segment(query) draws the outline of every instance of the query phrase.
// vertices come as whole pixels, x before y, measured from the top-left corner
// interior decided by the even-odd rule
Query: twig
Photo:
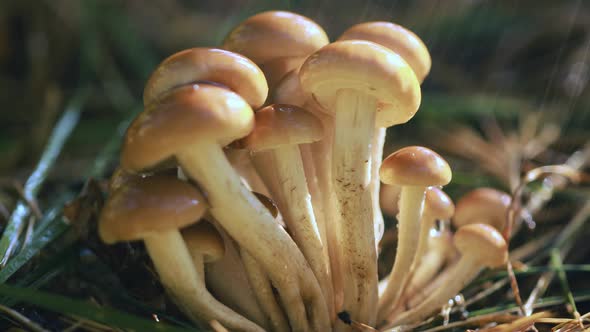
[[[14,310],[1,304],[0,305],[0,312],[4,314],[14,320],[20,324],[28,330],[34,332],[50,332],[43,328],[36,323],[30,320],[30,319]]]
[[[563,259],[567,256],[576,236],[580,235],[580,231],[590,215],[590,202],[587,202],[560,234],[556,240],[554,247],[560,250],[560,258]],[[529,296],[524,306],[526,315],[530,315],[533,310],[533,306],[537,299],[544,294],[555,275],[555,271],[550,271],[543,274],[537,281],[536,285]]]
[[[563,264],[560,251],[556,248],[551,251],[550,260],[551,266],[555,268],[562,289],[564,293],[565,298],[571,307],[573,311],[573,315],[577,318],[581,317],[580,316],[571,291],[567,279],[566,274],[563,268]]]
[[[35,201],[35,197],[40,190],[47,176],[49,171],[54,164],[66,141],[75,127],[79,120],[82,106],[86,101],[88,94],[87,90],[81,90],[73,99],[56,125],[50,137],[46,147],[35,169],[25,184],[24,189],[24,198],[28,201]],[[17,204],[8,222],[5,230],[0,241],[0,267],[4,267],[16,249],[19,241],[19,237],[18,228],[22,229],[31,211],[30,207],[21,199]]]

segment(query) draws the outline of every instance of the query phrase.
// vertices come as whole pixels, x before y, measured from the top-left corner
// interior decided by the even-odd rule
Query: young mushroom
[[[327,45],[309,57],[302,66],[299,74],[303,90],[320,104],[322,109],[334,116],[334,135],[332,156],[334,191],[337,199],[338,215],[341,221],[339,239],[342,243],[342,270],[334,273],[341,273],[344,281],[344,309],[350,313],[353,320],[371,325],[375,322],[375,306],[377,295],[377,270],[371,194],[369,186],[371,153],[370,146],[375,127],[385,127],[408,121],[417,111],[420,101],[420,87],[412,70],[398,55],[379,45],[364,41],[341,41]]]
[[[448,300],[456,294],[475,278],[483,268],[496,268],[505,264],[507,260],[507,245],[501,234],[494,228],[486,224],[469,224],[458,229],[454,237],[454,244],[461,254],[461,258],[447,272],[440,284],[445,286],[438,288],[425,299],[426,300],[414,308],[397,316],[389,326],[398,326],[417,322],[423,320],[445,304]]]
[[[342,33],[338,40],[364,40],[376,43],[389,49],[399,55],[407,62],[414,72],[420,84],[430,71],[431,65],[431,58],[428,50],[420,38],[410,31],[399,25],[389,22],[378,22],[368,22],[354,25]],[[379,203],[380,184],[379,177],[379,171],[383,157],[383,149],[385,141],[386,132],[386,128],[377,128],[371,144],[371,190],[373,207],[376,241],[380,240],[384,230],[383,217]]]
[[[327,35],[320,26],[308,18],[295,13],[284,11],[267,11],[248,18],[233,29],[224,40],[222,48],[244,55],[260,66],[264,73],[271,89],[281,80],[283,76],[292,70],[298,68],[307,56],[325,45],[329,42]]]
[[[424,147],[413,146],[403,148],[389,155],[384,161],[380,170],[381,181],[388,184],[402,186],[399,203],[398,226],[398,243],[394,265],[388,279],[387,287],[379,300],[379,310],[378,317],[379,321],[386,319],[398,299],[405,284],[417,250],[420,237],[420,223],[422,216],[426,188],[430,186],[443,186],[450,182],[452,174],[449,166],[445,160],[435,152]]]
[[[205,213],[207,208],[202,195],[193,186],[170,176],[157,175],[145,178],[136,178],[120,185],[110,196],[101,213],[99,225],[99,234],[102,240],[108,244],[124,241],[143,240],[151,259],[163,285],[181,309],[194,321],[209,321],[215,319],[227,326],[240,331],[263,331],[262,328],[241,316],[214,299],[206,289],[202,273],[194,266],[191,256],[179,230],[184,227],[198,222]]]
[[[509,209],[511,202],[511,197],[507,193],[491,188],[477,188],[464,195],[457,203],[456,213],[453,217],[453,225],[457,228],[468,224],[479,223],[489,224],[501,232],[505,227]]]
[[[328,264],[323,255],[323,244],[316,221],[307,184],[300,152],[299,145],[320,140],[323,136],[322,124],[314,115],[297,106],[282,104],[274,104],[265,107],[255,113],[255,129],[248,135],[236,144],[253,151],[252,159],[261,173],[274,174],[275,184],[269,186],[273,197],[275,197],[286,224],[295,242],[301,250],[315,275],[326,298],[326,302],[332,312],[331,288],[330,277],[328,273]],[[260,153],[267,154],[262,160],[257,159]]]
[[[191,179],[195,180],[206,193],[211,207],[210,212],[226,231],[259,262],[277,289],[294,330],[304,330],[309,328],[309,324],[320,331],[330,326],[327,309],[318,283],[300,251],[288,235],[277,223],[251,192],[244,185],[224,154],[223,147],[233,141],[249,134],[253,127],[253,112],[245,100],[230,90],[209,84],[194,84],[176,88],[155,99],[132,123],[127,131],[122,151],[121,163],[124,168],[137,171],[174,156]],[[248,79],[264,80],[261,73]]]

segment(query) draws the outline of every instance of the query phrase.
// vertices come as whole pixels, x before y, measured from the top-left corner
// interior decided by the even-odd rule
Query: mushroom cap
[[[116,242],[137,240],[169,230],[178,229],[199,221],[208,208],[203,196],[195,187],[174,177],[165,175],[155,175],[147,178],[137,178],[126,183],[111,193],[101,213],[98,229],[101,239],[106,243],[111,244]]]
[[[224,50],[211,48],[192,48],[174,54],[163,61],[151,75],[146,84],[143,97],[144,105],[148,105],[153,102],[155,98],[168,91],[177,87],[194,83],[210,82],[225,86],[242,97],[254,108],[260,107],[264,102],[268,94],[268,87],[263,73],[257,65],[242,55]]]
[[[380,170],[380,175],[381,181],[387,184],[392,184],[400,186],[444,186],[450,182],[452,175],[450,167],[446,161],[439,155],[435,152],[427,148],[418,146],[411,146],[402,148],[391,154],[383,161]]]
[[[337,92],[342,89],[351,89],[375,97],[378,101],[378,106],[376,118],[376,125],[380,127],[386,127],[407,122],[417,112],[421,99],[420,85],[414,73],[408,64],[398,55],[383,46],[368,41],[350,40],[336,42],[328,45],[308,57],[300,69],[300,77],[301,85],[305,93],[320,104],[325,112],[331,113],[335,111],[334,106]]]
[[[293,71],[297,71],[302,64],[305,59],[304,57],[284,57],[268,61],[260,65],[260,67],[264,74],[266,78],[269,88],[271,91],[276,88],[276,85],[289,73]]]
[[[350,28],[343,33],[338,40],[366,40],[376,43],[385,47],[400,55],[410,66],[413,70],[418,80],[422,82],[429,72],[431,67],[431,58],[428,50],[421,39],[415,34],[409,30],[399,25],[389,22],[384,22],[379,21],[375,22],[368,22],[355,25]]]
[[[284,57],[306,57],[329,42],[327,35],[321,27],[309,18],[288,11],[267,11],[248,18],[232,30],[223,42],[223,48],[244,55],[259,65],[271,60]]]
[[[507,193],[491,188],[478,188],[466,194],[458,201],[455,214],[453,218],[453,225],[457,228],[468,224],[479,223],[483,223],[491,225],[501,232],[505,227],[508,210],[511,203],[511,197]]]
[[[214,262],[220,260],[225,255],[225,246],[222,237],[215,227],[210,223],[204,221],[190,226],[182,230],[182,236],[188,248],[192,255],[202,255],[204,263]]]
[[[454,203],[448,195],[438,187],[430,187],[426,190],[424,210],[424,215],[432,218],[444,220],[448,220],[453,216],[455,209]]]
[[[240,140],[239,145],[253,151],[259,151],[276,149],[286,145],[294,145],[310,143],[321,140],[323,136],[323,129],[321,121],[317,117],[298,106],[283,104],[274,104],[265,107],[255,113],[255,126],[251,133],[247,136]]]
[[[501,266],[507,262],[507,245],[502,235],[492,226],[485,224],[471,224],[460,227],[455,234],[453,239],[454,245],[461,254],[463,256],[469,255],[480,262],[483,266],[492,268]]]
[[[272,94],[272,102],[276,103],[287,104],[298,106],[301,106],[305,104],[307,99],[301,87],[297,70],[292,70],[283,77],[277,84]]]
[[[128,170],[137,171],[158,163],[189,147],[193,142],[207,141],[224,146],[237,139],[244,137],[250,133],[254,125],[254,116],[252,110],[245,100],[235,93],[227,89],[207,84],[194,84],[180,87],[170,91],[147,106],[145,110],[136,117],[127,130],[121,153],[121,166]]]
[[[111,176],[108,185],[108,191],[112,193],[117,190],[131,181],[136,180],[142,176],[140,175],[129,172],[119,166],[115,170]]]

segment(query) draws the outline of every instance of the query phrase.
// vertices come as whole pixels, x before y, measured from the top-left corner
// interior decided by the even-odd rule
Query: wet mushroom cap
[[[409,146],[401,149],[389,155],[383,162],[380,171],[380,177],[382,182],[401,186],[444,186],[450,182],[452,175],[450,167],[446,161],[439,155],[435,152],[427,148],[418,146]]]
[[[210,223],[204,221],[190,226],[182,230],[182,236],[188,247],[192,251],[198,251],[203,257],[203,262],[206,263],[214,262],[220,260],[225,255],[225,246],[222,237],[214,226]]]
[[[426,190],[425,207],[425,214],[432,216],[436,216],[437,219],[448,220],[453,216],[455,210],[455,206],[449,196],[440,189],[436,187],[430,187]]]
[[[329,42],[327,35],[319,25],[304,16],[285,11],[268,11],[249,17],[229,33],[223,43],[223,48],[246,56],[256,63],[262,64],[273,59],[285,57],[306,57]]]
[[[511,197],[507,194],[498,190],[490,188],[477,188],[464,196],[458,201],[455,214],[453,218],[453,225],[457,228],[468,224],[477,223],[483,223],[491,225],[500,231],[504,229],[506,221],[508,209],[511,203]]]
[[[399,55],[411,66],[420,82],[422,82],[429,72],[431,67],[431,58],[428,50],[421,39],[412,32],[401,26],[390,22],[368,22],[355,25],[344,32],[338,40],[366,40],[376,43],[392,50]]]
[[[255,151],[274,149],[284,145],[295,145],[315,142],[321,140],[323,136],[323,129],[321,121],[311,113],[300,107],[284,104],[274,104],[265,107],[255,113],[255,127],[251,133],[239,141],[242,147]]]
[[[254,108],[260,107],[264,102],[268,94],[268,87],[263,73],[259,67],[246,57],[229,51],[211,48],[192,48],[177,53],[164,60],[151,75],[145,87],[143,97],[144,105],[150,104],[156,98],[170,90],[187,84],[208,82],[225,86],[238,94],[243,98]]]
[[[324,47],[307,58],[300,70],[300,77],[301,85],[305,92],[318,102],[326,112],[333,112],[337,93],[340,89],[351,89],[375,97],[378,101],[378,106],[376,118],[376,125],[380,127],[387,127],[406,122],[414,116],[418,109],[421,99],[420,85],[412,69],[401,57],[385,47],[367,41],[351,40],[335,42]]]
[[[160,175],[131,180],[112,192],[101,213],[98,230],[101,238],[105,243],[111,244],[117,242],[139,240],[151,235],[156,235],[161,232],[178,229],[196,222],[205,214],[207,207],[205,200],[201,193],[193,186],[172,176]]]
[[[254,126],[254,118],[252,110],[245,100],[235,93],[227,89],[207,84],[195,84],[173,89],[147,106],[145,111],[140,114],[132,123],[127,131],[123,145],[121,156],[121,166],[128,170],[141,170],[168,158],[182,150],[190,147],[191,143],[198,141],[211,141],[224,146],[235,140],[248,135]]]
[[[492,226],[485,224],[469,224],[458,229],[454,236],[454,245],[462,255],[468,254],[476,257],[484,266],[493,268],[501,266],[507,262],[507,246],[506,242],[500,233]]]

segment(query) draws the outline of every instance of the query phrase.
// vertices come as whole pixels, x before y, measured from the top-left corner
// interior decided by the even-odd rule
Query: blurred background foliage
[[[117,162],[116,150],[129,118],[142,109],[141,100],[143,84],[156,65],[166,57],[182,49],[199,46],[218,46],[233,26],[252,14],[271,9],[291,10],[309,17],[321,24],[333,40],[351,24],[374,20],[392,21],[413,30],[422,38],[432,54],[433,64],[431,73],[424,83],[422,108],[410,123],[389,130],[387,153],[402,145],[419,144],[434,147],[448,158],[454,170],[454,183],[448,189],[453,197],[476,186],[492,185],[508,191],[513,190],[522,171],[538,165],[564,162],[575,151],[583,148],[590,137],[590,50],[590,2],[582,0],[493,0],[377,0],[367,1],[345,0],[151,0],[0,0],[0,223],[4,224],[20,196],[19,191],[39,158],[55,123],[72,100],[81,100],[82,116],[36,200],[43,213],[60,197],[78,192],[91,174],[99,179],[108,175]],[[96,247],[78,242],[75,247],[49,251],[28,270],[37,271],[40,277],[52,272],[48,289],[93,299],[100,304],[116,304],[127,311],[141,313],[139,300],[154,300],[141,282],[138,291],[117,272],[125,287],[109,279],[99,280],[87,269],[103,269],[110,266],[95,265]],[[582,186],[560,193],[551,209],[539,216],[538,221],[551,220],[550,230],[570,219],[581,202],[588,200],[588,188]],[[542,147],[514,171],[509,160],[502,160],[510,151],[501,143],[511,139],[525,143],[541,135]],[[145,259],[141,253],[125,247],[123,256],[108,252],[110,259]],[[578,262],[589,263],[587,256],[590,246],[581,243]],[[37,266],[58,260],[61,270],[38,270]],[[113,293],[126,289],[135,297],[113,300]],[[40,311],[25,311],[39,321],[51,325]],[[22,286],[33,284],[37,279],[30,277]],[[498,160],[502,171],[489,166]],[[583,276],[574,280],[588,286]],[[73,274],[77,276],[75,284],[67,277]]]

